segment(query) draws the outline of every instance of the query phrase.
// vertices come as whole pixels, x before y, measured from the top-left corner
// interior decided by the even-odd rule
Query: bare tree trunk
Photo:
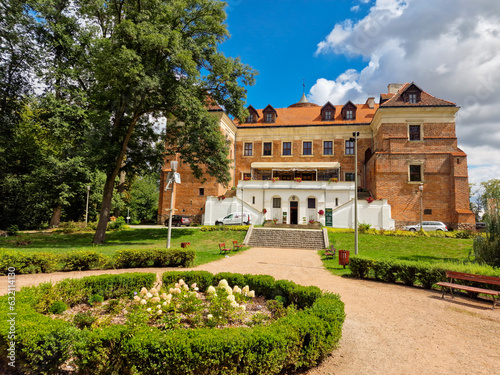
[[[97,244],[101,244],[105,242],[107,223],[109,219],[114,188],[114,182],[121,170],[126,153],[128,145],[138,119],[140,118],[141,114],[137,113],[136,114],[131,121],[126,134],[123,140],[121,149],[115,163],[113,171],[109,174],[107,174],[106,182],[104,187],[103,198],[100,211],[98,224],[93,239],[93,243]]]
[[[60,206],[54,207],[50,222],[49,227],[50,228],[58,227],[60,223],[60,220],[62,212],[62,207]]]

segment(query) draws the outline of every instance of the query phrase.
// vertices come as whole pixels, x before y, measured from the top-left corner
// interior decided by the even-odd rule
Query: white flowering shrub
[[[154,288],[149,290],[143,287],[139,293],[135,291],[128,319],[129,326],[136,327],[143,323],[152,323],[162,328],[169,329],[183,326],[192,328],[205,326],[210,327],[221,326],[241,320],[245,314],[246,308],[245,304],[255,297],[255,292],[250,290],[248,286],[241,288],[235,285],[232,289],[226,280],[222,279],[216,287],[210,285],[204,293],[200,293],[196,283],[189,286],[181,279],[163,293]]]

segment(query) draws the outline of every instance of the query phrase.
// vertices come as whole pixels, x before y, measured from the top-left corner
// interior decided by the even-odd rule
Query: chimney
[[[388,93],[391,94],[396,94],[399,90],[404,84],[397,83],[393,83],[388,85]]]
[[[375,98],[373,97],[369,97],[366,102],[365,104],[368,105],[369,108],[372,109],[374,108],[375,100]]]

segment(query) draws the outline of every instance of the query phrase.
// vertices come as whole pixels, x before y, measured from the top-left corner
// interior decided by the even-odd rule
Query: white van
[[[242,223],[242,213],[240,212],[235,212],[229,214],[223,218],[216,220],[215,225],[241,225]],[[248,213],[244,212],[243,215],[243,224],[246,225],[250,225],[251,223],[251,215]]]

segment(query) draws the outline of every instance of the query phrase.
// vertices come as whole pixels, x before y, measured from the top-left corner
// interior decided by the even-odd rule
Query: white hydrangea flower
[[[231,301],[235,301],[235,296],[233,295],[228,295],[227,298],[227,300]]]
[[[208,318],[209,320],[213,318],[213,315],[212,314],[208,314],[207,316],[207,320]]]
[[[143,299],[139,302],[143,305],[147,304],[147,301],[144,299]]]
[[[140,297],[136,295],[136,297],[135,295],[133,299],[134,301],[135,302],[140,302],[141,300],[141,298]]]
[[[224,279],[220,280],[220,281],[218,285],[220,287],[227,287],[228,285],[228,284],[227,280]]]
[[[162,293],[160,296],[160,298],[164,300],[167,299],[167,294],[166,293]]]
[[[157,309],[161,309],[161,305],[160,304],[156,306]]]
[[[161,309],[157,311],[157,314],[160,315],[162,314],[162,310]]]
[[[255,293],[252,289],[252,291],[248,292],[247,296],[251,298],[254,298],[255,297]]]
[[[234,286],[233,291],[235,293],[240,294],[242,290],[237,286]]]
[[[156,293],[158,293],[157,289],[153,287],[153,288],[150,289],[150,293],[154,295]]]
[[[186,284],[183,279],[179,279],[179,283],[178,281],[179,285],[185,285]]]
[[[243,310],[241,311],[246,311],[246,306],[245,305],[241,305],[240,308]]]
[[[185,284],[184,285],[183,283],[182,288],[187,291],[189,290],[189,286]]]
[[[193,283],[191,286],[191,288],[197,290],[197,283]]]
[[[239,305],[236,301],[232,301],[231,303],[231,307],[236,308],[240,307],[239,306]]]
[[[226,287],[222,287],[226,290],[227,294],[232,295],[233,293],[232,289],[228,286],[224,286]]]
[[[144,286],[143,288],[141,288],[140,294],[143,295],[144,295],[149,292],[147,290]]]
[[[208,295],[209,294],[213,294],[217,292],[216,291],[214,287],[213,286],[209,286],[207,290]]]
[[[147,308],[147,311],[150,312],[151,310],[151,308]]]
[[[153,297],[151,300],[152,303],[156,303],[160,302],[160,298],[158,297]]]
[[[173,294],[181,294],[181,292],[180,288],[174,288],[173,291],[172,295]]]
[[[148,292],[147,294],[146,292],[146,298],[148,298],[148,299],[153,297],[153,295],[152,294]]]
[[[242,293],[246,295],[250,290],[248,285],[244,286],[246,287],[243,287],[241,291],[242,291]]]
[[[180,288],[181,286],[181,284],[177,283],[175,283],[174,288]]]
[[[165,302],[167,301],[163,302],[162,306],[163,304],[163,306],[167,306],[170,302],[171,301]]]

